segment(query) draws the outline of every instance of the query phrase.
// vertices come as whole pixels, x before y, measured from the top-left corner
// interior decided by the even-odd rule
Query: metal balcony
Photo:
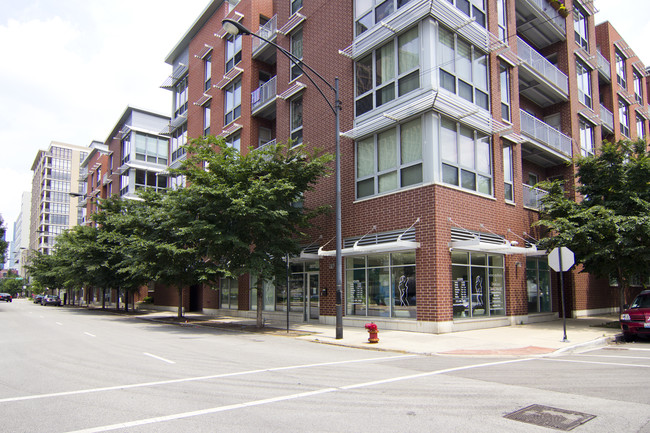
[[[276,115],[276,104],[277,94],[276,87],[277,77],[275,76],[251,93],[251,115],[267,119],[274,119]]]
[[[611,82],[611,69],[610,62],[599,52],[597,52],[597,61],[599,77],[603,79],[607,82]]]
[[[522,185],[522,190],[523,206],[530,209],[539,210],[541,207],[541,198],[547,195],[548,193],[547,191],[525,184]]]
[[[266,63],[273,64],[276,62],[276,48],[272,45],[258,38],[253,37],[252,40],[252,58]],[[277,36],[277,15],[275,15],[256,32],[257,35],[270,41],[274,42]]]
[[[614,134],[614,117],[612,112],[608,110],[605,106],[601,104],[600,107],[600,118],[602,121],[602,128]]]
[[[555,43],[566,40],[566,19],[560,16],[551,6],[547,0],[516,0],[516,13],[517,33],[524,36],[539,49],[540,49]]]
[[[517,52],[518,56],[522,61],[519,68],[519,89],[521,94],[541,107],[546,107],[561,102],[568,101],[568,77],[554,65],[533,48],[520,38],[518,36],[517,41]]]
[[[549,167],[561,164],[570,161],[572,157],[572,139],[546,123],[526,112],[520,109],[521,131],[524,141],[522,144],[522,158],[532,162],[543,167]]]

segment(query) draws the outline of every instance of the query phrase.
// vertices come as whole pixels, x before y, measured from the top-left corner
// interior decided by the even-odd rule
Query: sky
[[[172,69],[163,60],[210,2],[203,0],[0,0],[0,122],[0,212],[7,228],[7,240],[13,240],[13,224],[18,217],[22,192],[31,190],[31,166],[39,149],[46,149],[53,140],[87,147],[93,140],[103,141],[128,105],[166,114],[171,112],[171,92],[159,88]],[[650,0],[595,0],[597,22],[610,21],[646,66],[650,64]]]

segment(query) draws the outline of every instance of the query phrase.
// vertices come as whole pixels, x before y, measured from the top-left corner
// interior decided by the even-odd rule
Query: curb
[[[618,340],[620,334],[613,336],[609,336],[601,337],[597,339],[590,341],[573,345],[558,349],[548,355],[553,356],[569,353],[573,353],[579,350],[587,349],[592,348],[604,346],[610,342],[614,342]]]

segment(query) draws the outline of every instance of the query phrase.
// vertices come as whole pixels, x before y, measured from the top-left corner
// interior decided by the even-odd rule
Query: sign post
[[[566,331],[566,319],[563,280],[563,273],[571,268],[575,262],[575,257],[573,252],[567,247],[558,247],[560,248],[555,248],[548,254],[548,263],[552,270],[560,273],[560,283],[561,301],[563,321],[563,329],[564,333],[563,338],[563,342],[568,342]]]

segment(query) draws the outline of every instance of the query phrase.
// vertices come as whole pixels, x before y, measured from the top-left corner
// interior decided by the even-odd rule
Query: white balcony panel
[[[522,184],[522,192],[523,206],[527,208],[538,210],[541,208],[541,199],[549,193],[544,190],[525,184]]]
[[[597,62],[599,75],[607,81],[611,83],[611,66],[609,61],[599,52],[597,54]]]
[[[261,39],[254,37],[252,39],[252,57],[257,60],[263,61],[269,63],[274,63],[276,56],[276,47]],[[274,15],[269,21],[259,28],[259,29],[255,34],[261,37],[272,42],[275,42],[278,33],[277,24],[277,15]]]
[[[528,44],[520,38],[517,38],[517,53],[522,62],[519,69],[520,79],[520,91],[523,95],[537,103],[543,107],[555,104],[559,102],[568,100],[568,76],[565,74]]]
[[[271,119],[275,117],[275,101],[277,98],[277,91],[276,89],[277,77],[275,76],[251,93],[251,114],[254,116],[258,116]]]
[[[608,110],[605,106],[601,104],[600,107],[600,118],[602,121],[602,127],[606,129],[611,133],[615,132],[614,131],[614,117],[612,112]]]
[[[522,110],[520,111],[521,129],[523,136],[528,138],[522,145],[522,157],[544,167],[553,166],[568,161],[572,158],[572,139],[541,120]]]

